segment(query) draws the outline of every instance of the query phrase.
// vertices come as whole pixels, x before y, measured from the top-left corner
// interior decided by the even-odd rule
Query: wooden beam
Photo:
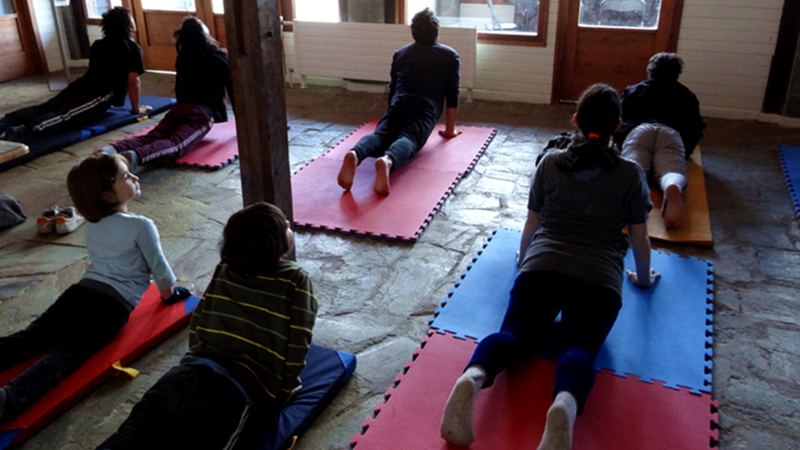
[[[273,203],[281,209],[289,220],[293,219],[289,161],[281,31],[278,0],[225,0],[225,25],[234,91],[234,109],[237,127],[243,200],[245,206],[261,201]]]

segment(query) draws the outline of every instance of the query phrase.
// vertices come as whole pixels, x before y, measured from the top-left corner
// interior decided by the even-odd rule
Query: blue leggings
[[[435,127],[438,118],[432,108],[425,99],[413,96],[403,96],[392,103],[372,134],[362,137],[354,147],[360,164],[366,157],[373,157],[378,158],[385,155],[391,156],[393,163],[391,171],[413,157],[424,145]]]
[[[578,405],[578,415],[582,413],[586,399],[593,386],[595,379],[594,359],[614,324],[621,306],[621,297],[616,291],[570,276],[548,271],[520,272],[511,291],[508,307],[500,331],[484,338],[476,349],[468,366],[478,364],[488,372],[483,388],[491,386],[497,374],[509,366],[531,358],[537,351],[548,333],[552,332],[554,319],[561,312],[561,347],[558,352],[554,396],[561,391],[568,391],[576,398]]]

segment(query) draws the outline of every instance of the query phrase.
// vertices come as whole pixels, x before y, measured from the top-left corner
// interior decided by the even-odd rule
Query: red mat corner
[[[573,437],[573,448],[584,450],[631,449],[644,450],[706,450],[718,439],[718,431],[711,428],[718,422],[718,414],[712,411],[719,405],[708,394],[696,395],[685,389],[678,391],[639,381],[632,377],[624,378],[605,371],[597,374],[597,381],[586,405],[586,411],[576,422]],[[476,346],[475,341],[457,339],[452,336],[430,333],[395,380],[395,387],[390,387],[374,410],[375,416],[365,421],[363,434],[356,434],[350,441],[355,450],[396,450],[404,449],[427,450],[450,450],[458,448],[447,443],[439,436],[439,427],[444,406],[454,383],[468,362]],[[475,450],[535,448],[543,432],[547,409],[552,401],[555,363],[538,359],[504,371],[498,376],[493,387],[482,390],[477,402],[473,421],[476,440],[469,448]]]
[[[89,393],[103,382],[119,372],[110,366],[119,360],[124,367],[189,323],[192,314],[186,312],[185,302],[179,302],[173,305],[166,305],[161,300],[160,294],[156,286],[152,284],[130,316],[129,321],[117,337],[83,364],[74,372],[54,387],[28,409],[16,418],[0,427],[0,432],[12,430],[22,430],[13,438],[14,444],[19,444]],[[0,386],[4,386],[38,359],[37,357],[0,373]]]

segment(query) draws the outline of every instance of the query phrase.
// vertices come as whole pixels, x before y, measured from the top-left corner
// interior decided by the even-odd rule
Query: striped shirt
[[[234,273],[224,264],[219,264],[205,293],[193,314],[190,325],[189,357],[202,357],[210,359],[226,367],[232,374],[256,400],[269,402],[281,408],[292,390],[300,384],[299,375],[305,364],[305,359],[312,337],[312,331],[318,307],[308,273],[299,264],[289,261],[281,261],[277,270],[267,276],[247,277]]]

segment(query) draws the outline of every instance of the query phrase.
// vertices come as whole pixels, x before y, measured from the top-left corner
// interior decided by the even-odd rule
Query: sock
[[[113,145],[108,145],[101,147],[98,149],[98,153],[101,153],[114,154],[118,153],[116,149]]]

